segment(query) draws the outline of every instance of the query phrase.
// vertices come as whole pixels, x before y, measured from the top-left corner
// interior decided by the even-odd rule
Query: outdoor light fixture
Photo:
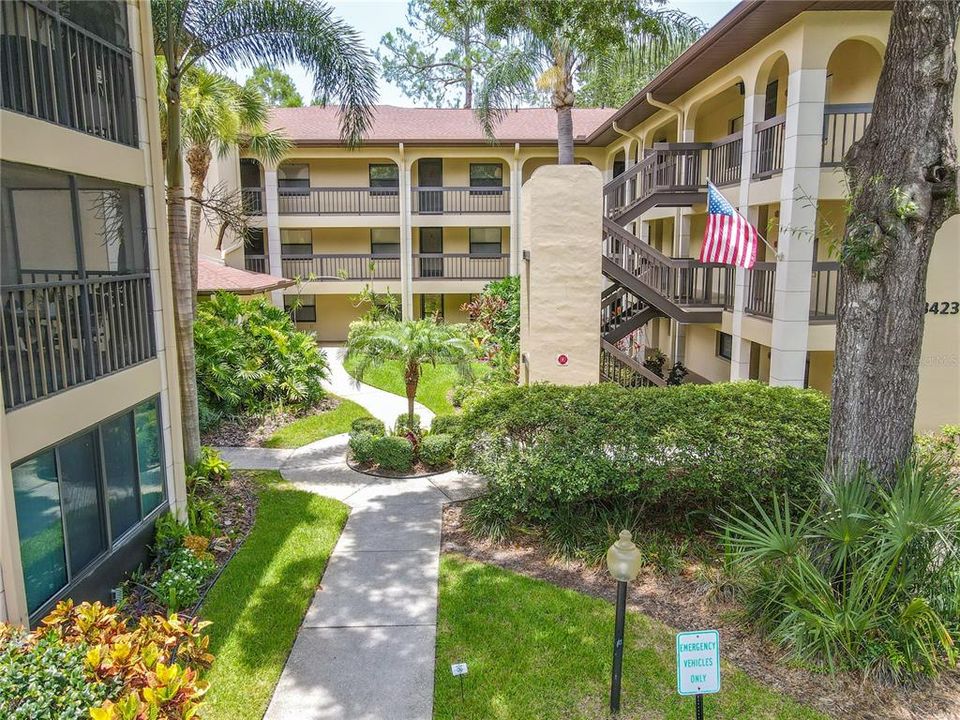
[[[617,592],[614,652],[610,704],[611,713],[616,714],[620,709],[620,697],[627,583],[635,579],[641,569],[642,557],[640,552],[632,541],[632,535],[628,530],[622,530],[617,541],[609,549],[606,556],[608,569],[612,577],[618,581]]]

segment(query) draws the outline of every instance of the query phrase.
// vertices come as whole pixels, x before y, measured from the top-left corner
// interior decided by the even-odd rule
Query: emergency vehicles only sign
[[[720,643],[719,632],[715,630],[701,630],[703,631],[679,633],[676,637],[677,677],[677,687],[679,695],[695,695],[715,693],[720,691]]]

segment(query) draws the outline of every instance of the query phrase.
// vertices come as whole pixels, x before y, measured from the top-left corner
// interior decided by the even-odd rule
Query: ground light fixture
[[[613,715],[620,712],[620,698],[627,584],[635,579],[641,569],[642,561],[641,553],[633,542],[631,533],[623,529],[619,534],[619,538],[608,550],[606,557],[608,570],[617,583],[616,613],[613,662],[610,701],[610,710]]]

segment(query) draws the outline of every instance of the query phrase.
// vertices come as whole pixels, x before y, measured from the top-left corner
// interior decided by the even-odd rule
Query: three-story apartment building
[[[0,13],[0,359],[0,620],[33,624],[61,597],[108,600],[121,578],[145,558],[155,519],[168,508],[183,509],[185,494],[174,339],[150,4],[123,0],[3,0]]]

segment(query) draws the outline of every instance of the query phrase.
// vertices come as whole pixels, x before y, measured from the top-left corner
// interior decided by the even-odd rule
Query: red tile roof
[[[363,142],[370,144],[394,144],[401,142],[412,144],[486,144],[488,141],[472,110],[443,108],[414,108],[380,105],[375,108],[373,124]],[[337,106],[315,107],[277,108],[271,111],[269,126],[273,129],[283,129],[291,140],[298,144],[340,144],[340,132]],[[555,143],[557,138],[557,114],[552,108],[523,108],[507,112],[495,129],[497,142]],[[574,141],[584,139],[615,113],[616,109],[574,108],[573,113]]]
[[[198,261],[198,294],[210,294],[220,290],[232,292],[243,295],[250,294],[257,294],[294,285],[294,281],[266,274],[248,271],[228,266],[216,260],[210,258],[200,257]]]

